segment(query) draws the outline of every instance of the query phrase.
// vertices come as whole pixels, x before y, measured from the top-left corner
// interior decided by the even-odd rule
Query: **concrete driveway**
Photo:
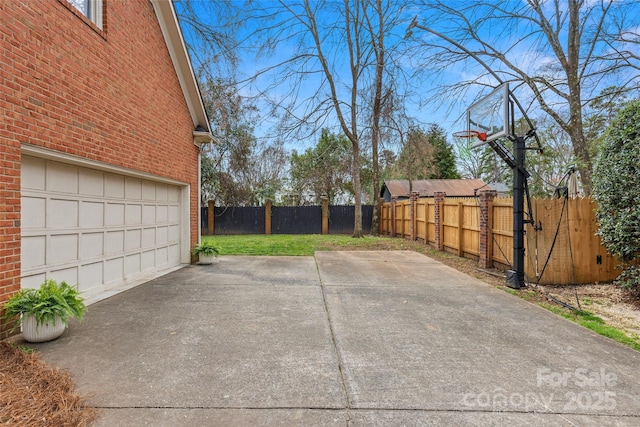
[[[212,266],[189,266],[93,305],[82,323],[74,322],[61,339],[36,346],[48,362],[71,371],[82,394],[92,394],[91,402],[102,410],[98,426],[318,425],[322,426],[409,425],[608,426],[640,426],[640,354],[418,253],[398,252],[318,252],[315,257],[222,257]]]

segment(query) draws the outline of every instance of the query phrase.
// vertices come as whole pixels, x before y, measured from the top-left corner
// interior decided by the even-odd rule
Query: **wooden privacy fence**
[[[495,267],[504,270],[511,268],[513,253],[513,200],[509,198],[497,198],[495,191],[485,191],[477,198],[447,198],[444,193],[437,193],[432,198],[421,198],[415,193],[407,200],[394,200],[382,204],[380,214],[380,234],[420,241],[440,250],[454,253],[462,257],[477,259],[482,268]],[[528,282],[546,284],[574,284],[611,281],[619,275],[614,258],[608,254],[596,232],[595,203],[589,198],[572,199],[532,199],[531,206],[536,226],[525,224],[525,275]]]

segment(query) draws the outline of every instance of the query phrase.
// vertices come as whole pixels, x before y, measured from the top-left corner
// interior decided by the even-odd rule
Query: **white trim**
[[[127,176],[150,180],[173,185],[188,186],[187,182],[177,180],[148,173],[130,169],[105,163],[68,154],[28,144],[21,144],[21,154],[45,159],[58,161],[64,163],[80,166]]]
[[[180,261],[184,264],[191,264],[191,239],[190,228],[191,224],[190,217],[190,200],[191,186],[188,185],[181,188],[181,200],[182,212],[180,236],[181,241],[180,254]],[[199,222],[200,210],[199,201],[197,207],[198,213],[197,217],[198,223],[198,230],[200,226]]]
[[[91,11],[90,15],[93,15],[88,17],[98,28],[103,29],[103,18],[102,14],[103,8],[103,4],[102,0],[91,0]]]
[[[197,232],[197,243],[199,244],[201,241],[202,234],[201,236],[202,222],[201,216],[202,206],[201,204],[202,198],[201,171],[201,154],[199,151],[198,156],[198,186],[197,184],[198,189],[197,193],[198,201],[198,206],[197,219],[198,223]]]

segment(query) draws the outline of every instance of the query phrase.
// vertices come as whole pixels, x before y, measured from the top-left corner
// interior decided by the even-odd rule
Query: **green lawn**
[[[374,237],[368,236],[357,239],[347,235],[230,235],[226,236],[203,236],[203,240],[213,240],[220,248],[220,255],[258,255],[281,256],[312,256],[315,251],[332,250],[361,250],[365,249],[376,250],[400,250],[408,248],[402,239],[394,239],[382,237]]]

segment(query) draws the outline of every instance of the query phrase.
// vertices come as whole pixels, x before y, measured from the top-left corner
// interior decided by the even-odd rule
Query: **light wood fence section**
[[[442,245],[444,250],[455,253],[462,257],[468,255],[479,256],[479,206],[474,198],[458,198],[445,200],[442,205]]]
[[[527,281],[545,284],[572,284],[613,281],[619,273],[614,258],[608,254],[596,232],[595,203],[589,198],[572,199],[532,199],[532,210],[536,224],[542,228],[537,230],[530,224],[525,224],[525,275]],[[440,216],[436,216],[435,198],[421,198],[414,201],[406,200],[383,203],[381,209],[380,234],[411,239],[413,234],[417,240],[434,247],[465,257],[479,259],[486,256],[494,267],[505,270],[511,268],[513,253],[513,200],[509,198],[494,198],[488,205],[487,216],[489,242],[487,251],[483,254],[480,249],[481,223],[481,211],[478,200],[474,198],[445,198],[439,207]]]

